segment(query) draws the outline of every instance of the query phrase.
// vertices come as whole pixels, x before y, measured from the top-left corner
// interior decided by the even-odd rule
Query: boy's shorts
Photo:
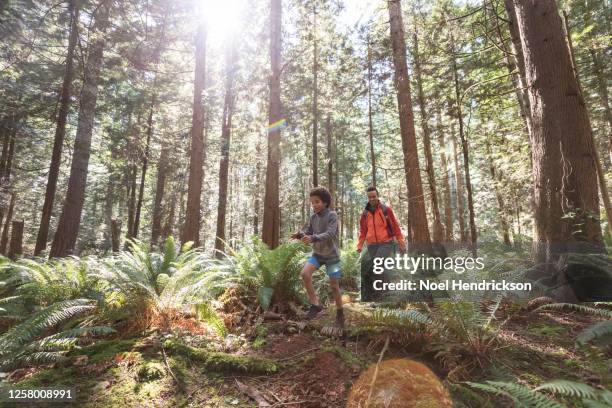
[[[323,263],[326,268],[326,272],[329,278],[341,279],[342,275],[340,268],[342,262],[338,261],[334,263]],[[318,269],[320,268],[322,264],[319,261],[313,253],[306,262],[314,266]]]

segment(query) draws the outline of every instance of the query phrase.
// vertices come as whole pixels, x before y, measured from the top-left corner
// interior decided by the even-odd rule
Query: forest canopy
[[[331,190],[340,219],[341,241],[355,239],[366,186],[376,184],[383,200],[395,208],[404,230],[413,241],[524,244],[534,243],[534,253],[571,251],[577,242],[588,242],[596,252],[603,250],[603,236],[610,236],[608,183],[611,167],[609,87],[609,24],[604,1],[546,1],[536,7],[555,7],[550,32],[536,32],[530,28],[541,23],[523,2],[412,1],[395,10],[402,19],[395,32],[386,2],[284,1],[273,16],[268,2],[252,1],[99,1],[59,2],[12,0],[2,4],[1,92],[3,253],[8,253],[11,222],[22,220],[24,253],[59,255],[109,252],[133,237],[156,244],[171,234],[210,249],[236,245],[252,235],[262,235],[272,247],[305,224],[309,211],[307,200],[309,188],[323,184]],[[544,113],[536,105],[538,80],[570,88],[579,95],[578,114],[552,90]],[[537,50],[538,36],[556,36],[555,48]],[[568,190],[550,203],[548,191]],[[553,155],[555,140],[569,147]],[[407,79],[397,71],[403,54]]]

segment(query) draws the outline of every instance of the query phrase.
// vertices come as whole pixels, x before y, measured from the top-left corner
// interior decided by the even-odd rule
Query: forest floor
[[[218,336],[193,319],[185,319],[181,328],[167,334],[151,331],[137,338],[119,338],[102,341],[72,351],[67,362],[46,368],[20,369],[10,374],[9,381],[21,388],[52,386],[76,387],[77,407],[254,407],[261,406],[284,407],[344,407],[352,385],[366,367],[378,360],[387,333],[362,331],[354,317],[359,303],[347,305],[347,334],[341,338],[324,335],[321,329],[331,323],[333,312],[308,325],[294,324],[286,320],[264,321],[260,319],[249,327],[235,326],[225,338]],[[574,341],[577,333],[598,318],[563,311],[547,311],[535,313],[513,313],[498,336],[503,340],[481,366],[472,364],[463,381],[502,380],[517,381],[527,385],[537,385],[547,380],[559,378],[582,381],[598,388],[612,388],[612,362],[589,348],[577,347]],[[181,353],[169,348],[169,340],[176,340],[197,350],[208,352],[225,352],[217,358],[236,356],[263,358],[272,366],[257,366],[250,374],[247,362],[232,374],[219,361],[216,370],[190,354]],[[446,379],[450,372],[433,356],[392,340],[383,358],[409,358],[424,362],[442,379]],[[463,400],[463,396],[451,387],[453,398]]]

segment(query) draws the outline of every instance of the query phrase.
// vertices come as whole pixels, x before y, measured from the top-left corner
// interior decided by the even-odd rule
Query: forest
[[[605,0],[0,0],[0,406],[167,407],[611,407],[612,401],[612,116],[610,105],[612,7]],[[417,278],[439,283],[459,278],[464,287],[498,281],[513,285],[466,290],[448,284],[443,291],[426,290],[371,301],[364,295],[370,254],[379,247],[369,234],[367,220],[381,210],[383,231],[406,260],[440,260],[418,270]],[[305,271],[323,245],[316,227],[323,213],[331,219],[340,277],[333,278],[328,262],[309,279]],[[318,187],[330,192],[329,210],[318,211]],[[310,319],[307,310],[321,306],[321,317]],[[389,276],[409,278],[396,265]],[[475,258],[480,267],[470,270],[466,260]]]

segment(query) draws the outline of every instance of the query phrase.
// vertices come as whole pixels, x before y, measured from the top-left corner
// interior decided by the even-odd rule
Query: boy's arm
[[[363,214],[360,218],[360,229],[357,247],[357,251],[359,252],[361,251],[366,238],[366,224],[367,220],[365,216]]]
[[[388,210],[388,214],[392,225],[391,225],[395,236],[397,239],[400,246],[401,247],[405,247],[405,242],[401,229],[392,209],[389,206]]]
[[[337,234],[338,226],[337,220],[337,216],[335,212],[331,212],[329,216],[328,226],[326,231],[319,234],[312,234],[312,241],[315,242],[330,239]]]
[[[306,225],[300,230],[296,233],[292,235],[292,238],[299,239],[303,237],[308,235],[312,235],[313,232],[311,222],[310,224],[310,220],[307,225]]]

